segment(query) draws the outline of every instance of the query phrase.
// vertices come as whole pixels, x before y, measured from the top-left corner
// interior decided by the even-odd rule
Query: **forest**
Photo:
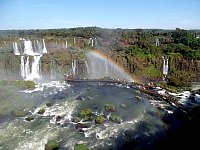
[[[0,43],[6,39],[9,39],[21,37],[53,38],[71,38],[76,37],[84,39],[88,39],[94,37],[98,39],[98,41],[102,41],[96,48],[106,47],[108,49],[119,52],[119,51],[123,51],[127,54],[133,56],[143,56],[151,54],[156,56],[164,54],[166,55],[170,54],[175,53],[184,57],[185,58],[196,59],[200,59],[200,30],[186,30],[178,28],[174,30],[152,29],[123,29],[119,28],[115,29],[108,29],[96,27],[80,27],[76,28],[62,29],[28,30],[0,30]]]

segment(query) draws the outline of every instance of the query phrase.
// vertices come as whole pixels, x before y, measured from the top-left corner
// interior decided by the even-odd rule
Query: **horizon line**
[[[175,28],[139,28],[141,27],[135,28],[123,28],[119,27],[115,28],[102,27],[96,26],[76,26],[78,27],[73,27],[65,28],[67,27],[59,28],[37,28],[21,29],[0,29],[0,31],[3,31],[8,30],[6,31],[15,30],[57,30],[66,29],[81,28],[94,28],[109,29],[116,29],[114,30],[118,29],[125,30],[129,29],[134,30],[138,29],[147,30],[174,30],[178,29],[189,30],[200,30],[200,28],[191,28],[189,29],[177,27]]]

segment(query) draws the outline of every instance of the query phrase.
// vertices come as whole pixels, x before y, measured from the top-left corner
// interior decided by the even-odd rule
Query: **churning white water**
[[[24,47],[25,48],[21,50],[22,52],[22,54],[20,54],[18,47],[16,42],[13,43],[13,47],[15,55],[21,55],[21,63],[20,67],[21,71],[21,77],[26,80],[32,80],[41,78],[40,64],[40,60],[44,53],[47,53],[47,50],[44,39],[40,43],[39,40],[33,41],[33,42],[29,40],[22,39],[23,41]],[[31,61],[33,62],[30,62]]]
[[[25,69],[24,56],[21,56],[21,63],[20,67],[21,73],[22,78],[25,78]]]
[[[163,74],[166,76],[168,73],[168,67],[169,69],[168,62],[168,58],[167,58],[163,56],[162,55],[163,61]]]
[[[44,39],[43,40],[43,54],[46,53],[47,53],[47,51]]]
[[[20,53],[16,42],[13,42],[13,47],[15,56],[16,55],[20,55]]]
[[[56,65],[55,60],[51,60],[50,66],[51,70],[50,71],[51,79],[54,80],[55,80],[57,75],[56,74]]]

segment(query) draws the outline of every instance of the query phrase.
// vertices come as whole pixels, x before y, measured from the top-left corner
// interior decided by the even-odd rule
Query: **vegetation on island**
[[[115,110],[115,106],[112,104],[106,104],[104,107],[106,111],[110,112],[114,112]]]
[[[90,150],[86,145],[82,144],[76,144],[74,148],[74,150]]]
[[[43,108],[39,109],[40,110],[36,113],[41,114],[42,114],[46,111],[44,110],[46,109]]]
[[[117,123],[121,123],[121,118],[115,115],[111,115],[109,119],[111,122]]]
[[[60,145],[57,141],[53,140],[52,141],[48,141],[46,145],[45,143],[45,150],[58,150],[60,146]]]
[[[92,110],[88,108],[86,109],[81,110],[79,114],[81,118],[85,121],[91,120],[93,118],[92,114],[93,116],[92,111]]]
[[[95,120],[96,125],[97,124],[101,124],[104,123],[105,119],[102,115],[98,116],[97,116]]]

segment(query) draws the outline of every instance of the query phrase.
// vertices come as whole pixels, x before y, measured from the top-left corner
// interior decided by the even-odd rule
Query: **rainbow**
[[[105,69],[108,65],[110,68],[109,72],[108,70],[107,73],[109,78],[110,77],[114,79],[117,79],[126,81],[130,82],[134,82],[134,80],[129,73],[125,71],[123,67],[119,65],[110,58],[107,58],[105,55],[98,51],[94,50],[89,50],[91,51],[87,51],[86,55],[89,60],[90,58],[93,62],[94,59],[97,59],[102,62],[100,63],[102,64],[106,64],[106,67],[105,65],[103,66],[103,70],[100,70],[100,66],[98,65],[97,64],[94,68],[94,64],[89,65],[96,70],[94,71],[97,71],[99,70],[98,74],[99,73],[104,73],[109,69]],[[110,71],[111,69],[113,71]],[[97,76],[96,74],[95,78]],[[113,75],[114,73],[114,77]],[[119,78],[116,78],[117,77]]]

